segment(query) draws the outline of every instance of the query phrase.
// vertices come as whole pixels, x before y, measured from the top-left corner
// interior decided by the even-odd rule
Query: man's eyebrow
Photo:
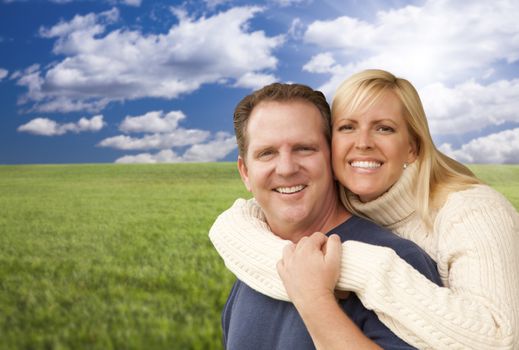
[[[319,147],[319,143],[317,142],[307,141],[309,142],[303,142],[295,143],[293,146],[293,148],[308,147],[313,148],[317,148]]]
[[[252,152],[255,156],[256,155],[262,152],[273,150],[275,149],[275,147],[268,145],[262,145],[255,147],[252,151]]]
[[[275,147],[271,144],[267,143],[265,144],[257,144],[254,146],[254,150],[259,150],[264,149],[273,148]]]

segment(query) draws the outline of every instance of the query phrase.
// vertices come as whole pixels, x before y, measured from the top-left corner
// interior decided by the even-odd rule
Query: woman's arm
[[[342,268],[337,289],[354,291],[366,307],[375,311],[383,323],[404,340],[420,348],[463,349],[511,349],[519,346],[517,339],[519,304],[519,240],[517,212],[508,204],[498,200],[459,197],[453,196],[439,214],[435,224],[439,240],[438,264],[447,287],[439,287],[425,278],[390,249],[352,241],[343,243]],[[285,289],[276,271],[276,264],[282,255],[282,249],[287,243],[271,233],[261,216],[259,207],[254,203],[241,200],[218,218],[210,233],[211,239],[230,270],[251,287],[269,296],[288,301]]]
[[[356,292],[363,303],[376,312],[381,320],[397,333],[387,322],[398,320],[408,333],[419,337],[425,344],[413,343],[418,347],[488,349],[518,349],[519,287],[519,215],[506,200],[489,188],[482,187],[452,194],[436,218],[434,234],[438,237],[438,253],[435,257],[446,288],[441,288],[419,278],[414,271],[407,268],[398,257],[386,257],[380,261],[370,261],[364,257],[367,251],[352,250],[343,257],[343,265],[351,272],[341,276],[346,287]],[[379,267],[386,266],[386,273]],[[380,256],[374,251],[371,256]],[[412,341],[402,335],[405,340]]]
[[[209,237],[217,251],[223,259],[226,267],[242,281],[255,290],[274,299],[290,301],[286,291],[276,269],[277,262],[281,259],[283,249],[290,241],[281,239],[270,231],[260,207],[254,200],[237,199],[231,207],[218,216],[210,230]]]

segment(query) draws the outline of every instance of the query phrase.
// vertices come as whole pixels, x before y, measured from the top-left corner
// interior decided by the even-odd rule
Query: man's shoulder
[[[415,247],[419,248],[416,244],[395,234],[391,231],[367,219],[353,215],[340,225],[333,229],[327,234],[337,234],[341,237],[341,241],[353,240],[376,245],[386,246],[399,249],[411,249]]]

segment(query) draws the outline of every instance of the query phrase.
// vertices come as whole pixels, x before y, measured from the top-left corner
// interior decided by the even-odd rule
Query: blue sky
[[[349,75],[365,68],[383,68],[408,79],[417,87],[422,98],[436,144],[444,152],[465,163],[519,163],[519,5],[517,1],[459,0],[411,1],[353,0],[339,1],[295,0],[240,1],[225,0],[175,1],[119,0],[80,1],[66,0],[42,1],[0,0],[0,164],[225,161],[235,161],[237,154],[232,125],[232,112],[237,102],[253,90],[273,81],[300,82],[322,90],[331,102],[336,86]]]

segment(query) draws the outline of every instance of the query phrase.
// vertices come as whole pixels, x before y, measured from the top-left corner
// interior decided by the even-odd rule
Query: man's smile
[[[301,191],[308,186],[304,185],[294,185],[296,186],[284,187],[279,187],[272,189],[275,191],[279,193],[286,194],[290,194],[297,193]]]

